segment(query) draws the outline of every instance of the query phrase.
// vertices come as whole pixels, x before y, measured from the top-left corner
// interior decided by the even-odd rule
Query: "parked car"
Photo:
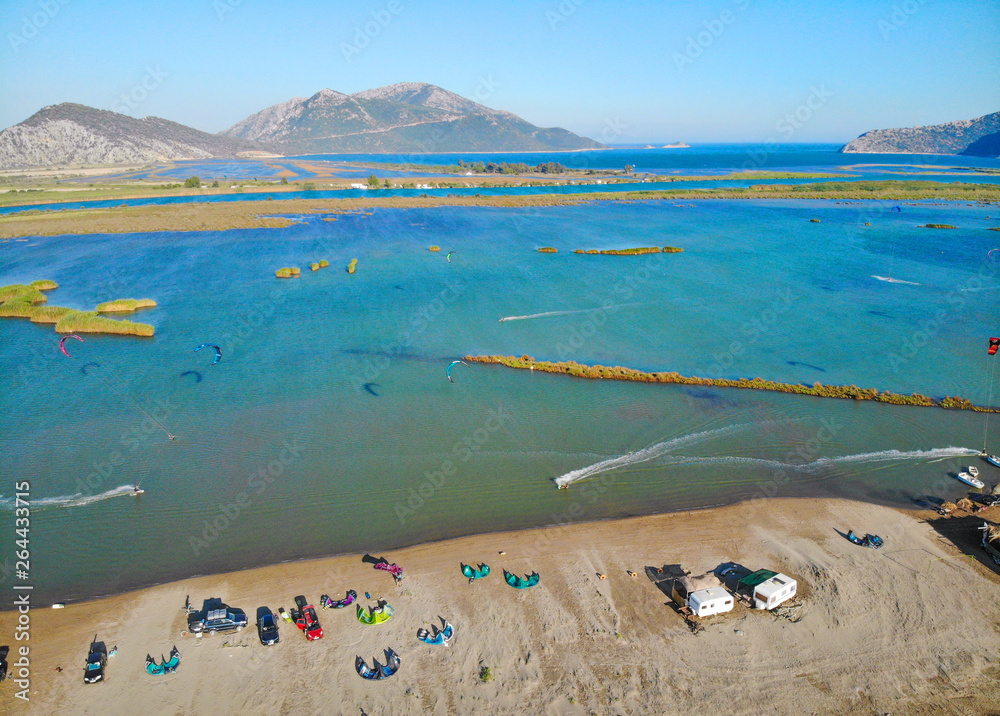
[[[305,597],[300,595],[295,598],[296,607],[294,619],[296,624],[305,634],[309,641],[313,641],[322,638],[324,634],[315,609],[313,605],[309,604]]]
[[[205,599],[202,610],[193,612],[188,615],[188,630],[195,634],[234,630],[240,631],[248,624],[246,613],[241,609],[230,607],[217,598]]]
[[[103,642],[97,641],[96,634],[90,645],[87,658],[84,675],[84,683],[95,683],[104,680],[108,654],[106,646]]]
[[[257,627],[260,640],[262,645],[271,645],[279,642],[279,632],[277,622],[274,615],[268,607],[263,606],[258,608],[257,613]]]

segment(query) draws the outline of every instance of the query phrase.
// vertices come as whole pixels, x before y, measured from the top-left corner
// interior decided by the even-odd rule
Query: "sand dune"
[[[354,555],[192,579],[57,610],[32,610],[32,702],[26,709],[13,698],[11,680],[0,687],[7,713],[149,714],[662,714],[693,710],[707,714],[989,713],[1000,701],[1000,574],[960,553],[925,522],[893,509],[838,500],[770,500],[705,511],[464,538],[389,553],[406,571],[401,587]],[[730,561],[783,571],[801,580],[798,622],[744,608],[703,621],[703,629],[693,634],[643,569],[679,562],[697,575]],[[341,596],[349,588],[389,600],[396,614],[386,625],[360,626],[352,609],[319,611],[327,637],[309,644],[296,628],[283,623],[280,645],[261,647],[254,629],[197,639],[184,635],[183,600],[218,596],[253,615],[259,605],[290,608],[295,594]],[[88,642],[94,633],[118,648],[104,684],[84,685],[80,674]],[[354,656],[380,657],[387,646],[400,653],[401,672],[382,683],[364,682],[354,671]],[[414,633],[441,615],[456,627],[450,648],[418,643]],[[151,678],[143,670],[145,656],[165,654],[176,643],[183,659],[177,674]],[[884,535],[887,544],[881,552],[853,546],[835,532],[850,529]],[[535,589],[516,591],[503,582],[502,567],[523,574],[537,569],[542,579]],[[459,561],[490,563],[494,573],[471,586],[460,574]],[[14,613],[0,613],[0,633],[13,634]],[[480,666],[488,666],[495,679],[481,683]]]

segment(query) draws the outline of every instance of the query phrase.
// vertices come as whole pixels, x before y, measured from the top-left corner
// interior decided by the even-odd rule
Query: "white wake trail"
[[[28,504],[33,509],[53,507],[78,507],[117,497],[132,495],[134,491],[134,485],[123,485],[98,494],[88,495],[81,493],[70,495],[31,499]],[[16,505],[15,497],[7,498],[0,496],[0,509],[14,510]]]
[[[753,427],[753,424],[738,424],[690,434],[667,440],[627,454],[607,459],[594,464],[565,473],[554,480],[559,487],[564,487],[577,481],[591,476],[617,468],[649,461],[663,456],[671,450],[742,429]]]
[[[693,456],[671,455],[662,462],[675,465],[685,464],[708,465],[717,464],[775,469],[785,469],[809,472],[834,465],[851,463],[860,464],[901,461],[906,460],[923,460],[932,462],[959,457],[975,456],[979,454],[977,450],[961,447],[950,447],[927,450],[907,451],[889,450],[818,459],[808,463],[797,463],[771,459],[738,456]]]
[[[918,286],[922,285],[920,283],[887,277],[880,276],[876,275],[872,275],[872,277],[878,280],[891,283],[909,285]]]
[[[668,464],[722,464],[804,471],[808,472],[838,464],[862,464],[892,462],[907,460],[922,460],[931,462],[960,457],[977,456],[979,451],[971,448],[959,447],[936,448],[927,450],[899,451],[894,449],[818,459],[808,463],[791,463],[772,459],[729,456],[688,456],[669,454],[670,450],[740,429],[760,425],[741,424],[692,434],[667,441],[624,455],[607,459],[589,466],[569,472],[555,479],[557,486],[563,487],[585,478],[614,469],[658,459]]]
[[[545,317],[582,314],[600,311],[613,311],[622,308],[639,305],[641,304],[620,304],[586,309],[555,311],[543,312],[541,313],[504,317],[499,318],[500,322],[535,319]]]

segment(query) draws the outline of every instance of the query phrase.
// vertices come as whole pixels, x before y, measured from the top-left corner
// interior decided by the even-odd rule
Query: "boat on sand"
[[[981,489],[984,487],[984,483],[969,473],[964,471],[957,473],[958,479],[977,489]]]

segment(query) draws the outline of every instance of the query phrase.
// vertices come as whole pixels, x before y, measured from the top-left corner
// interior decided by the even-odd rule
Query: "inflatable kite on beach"
[[[59,348],[62,353],[68,357],[72,357],[69,353],[65,346],[65,341],[69,338],[74,338],[79,341],[84,342],[84,340],[78,335],[74,334],[70,334],[61,338],[59,342]]]
[[[447,375],[448,379],[451,383],[455,383],[451,376],[451,372],[454,366],[458,364],[464,365],[468,368],[468,364],[461,360],[457,360],[450,363],[447,369]]]
[[[345,607],[353,603],[357,597],[357,593],[353,590],[348,590],[344,599],[338,601],[334,601],[326,594],[321,595],[320,602],[323,609],[333,608],[336,609]]]
[[[218,345],[210,344],[201,344],[201,345],[194,349],[194,352],[197,352],[205,348],[209,347],[214,349],[216,354],[214,359],[211,365],[213,366],[219,363],[221,359],[223,354],[221,349]]]
[[[356,657],[356,670],[361,677],[368,680],[381,680],[389,677],[393,675],[399,670],[400,664],[400,660],[397,654],[391,648],[383,651],[386,661],[386,665],[381,665],[377,659],[373,659],[373,667],[368,667],[365,661],[360,655]]]
[[[522,578],[504,569],[504,574],[506,582],[511,586],[518,589],[526,589],[534,586],[539,583],[540,577],[538,573],[534,572]]]
[[[490,574],[490,566],[483,563],[479,563],[478,568],[473,568],[472,565],[461,564],[461,569],[464,576],[469,579],[470,583],[475,580],[484,578]]]
[[[386,562],[379,562],[374,565],[373,569],[389,572],[394,578],[396,582],[402,581],[403,569],[396,564],[389,564]]]
[[[390,620],[393,615],[393,610],[390,605],[386,604],[382,606],[371,608],[366,612],[365,608],[360,605],[357,608],[357,620],[363,624],[370,625],[382,624]]]
[[[161,663],[157,664],[155,659],[148,654],[146,658],[146,670],[148,674],[155,676],[172,673],[176,672],[180,662],[180,653],[175,645],[170,653],[169,660],[163,658],[161,653]]]
[[[430,645],[443,645],[448,646],[450,641],[454,635],[454,627],[442,617],[438,616],[442,624],[442,628],[438,629],[437,625],[432,625],[432,632],[422,628],[418,629],[417,634],[418,639]]]

